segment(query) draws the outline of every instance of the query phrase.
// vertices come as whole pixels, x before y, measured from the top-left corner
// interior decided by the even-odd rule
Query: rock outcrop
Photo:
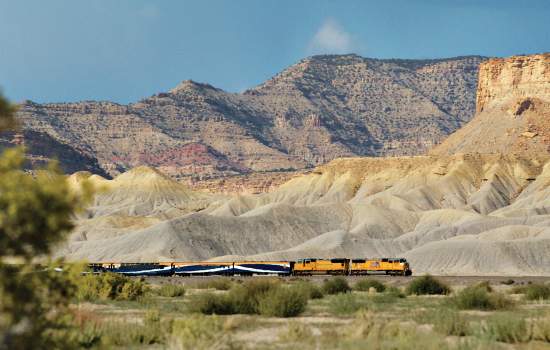
[[[518,56],[502,59],[492,59],[484,62],[480,65],[476,116],[467,124],[434,149],[431,154],[446,154],[478,152],[483,153],[511,153],[537,155],[544,154],[550,154],[550,53],[525,56]]]
[[[309,56],[259,86],[241,93],[228,93],[207,84],[185,81],[173,89],[127,105],[105,102],[54,103],[40,104],[27,101],[21,105],[19,116],[24,129],[44,134],[94,160],[111,177],[137,166],[144,165],[156,167],[175,179],[198,180],[263,171],[289,170],[310,168],[339,157],[403,155],[421,154],[467,122],[474,113],[478,64],[484,59],[476,56],[434,60],[378,60],[351,55]],[[80,170],[90,170],[94,167],[82,165]]]

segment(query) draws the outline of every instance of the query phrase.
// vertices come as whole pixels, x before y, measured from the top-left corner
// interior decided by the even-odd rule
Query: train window
[[[406,262],[406,259],[402,258],[398,260],[400,261],[398,262],[402,262],[402,263]]]
[[[388,262],[388,259],[386,258],[381,259],[382,262]]]
[[[331,262],[334,263],[344,263],[345,261],[345,259],[331,259]]]
[[[355,263],[364,263],[367,261],[364,259],[353,259],[352,261]]]

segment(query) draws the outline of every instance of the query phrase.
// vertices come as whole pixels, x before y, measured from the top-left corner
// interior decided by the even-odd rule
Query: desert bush
[[[407,289],[407,294],[424,295],[436,295],[434,294],[444,295],[449,294],[451,290],[446,284],[442,282],[430,275],[426,275],[413,280],[408,286]]]
[[[208,289],[225,290],[229,290],[233,284],[232,281],[227,278],[219,277],[217,278],[208,278],[208,279],[197,284],[196,287],[198,289]]]
[[[518,343],[528,341],[530,338],[530,331],[527,323],[525,319],[512,314],[508,314],[499,314],[491,317],[482,325],[481,329],[482,335],[492,340],[507,343]]]
[[[504,285],[512,285],[516,282],[512,279],[509,279],[499,282]]]
[[[279,281],[272,279],[253,279],[232,287],[228,294],[229,302],[233,305],[234,313],[245,314],[253,314],[258,313],[258,306],[261,299],[271,290],[279,287],[280,283]]]
[[[333,294],[346,293],[350,291],[351,291],[351,289],[348,283],[345,278],[341,277],[334,277],[328,279],[324,281],[323,286],[323,291],[327,294]]]
[[[294,287],[279,287],[269,291],[260,298],[258,306],[258,312],[262,315],[280,317],[293,317],[298,315],[305,311],[308,299],[306,295],[300,290]]]
[[[300,281],[296,283],[295,283],[293,287],[299,290],[305,295],[306,295],[308,299],[319,299],[323,298],[324,295],[322,289],[318,286],[308,281]]]
[[[202,293],[193,297],[192,302],[189,307],[191,312],[198,312],[204,314],[210,315],[214,314],[219,315],[225,315],[237,313],[231,298],[225,294]]]
[[[455,305],[460,309],[496,310],[510,308],[514,303],[504,295],[499,293],[488,293],[487,290],[482,287],[476,286],[471,286],[464,289],[457,294],[454,299]]]
[[[80,278],[77,285],[78,289],[76,295],[77,299],[82,300],[135,300],[142,296],[149,289],[145,282],[140,279],[132,279],[123,275],[112,273],[104,273],[98,275],[92,274],[88,274]]]
[[[340,294],[332,296],[329,303],[329,309],[332,314],[339,315],[347,315],[352,314],[356,312],[363,307],[367,306],[359,302],[354,294],[350,293],[346,293],[344,294]]]
[[[540,300],[544,299],[545,300],[550,298],[550,286],[542,284],[531,284],[526,286],[524,291],[525,295],[525,299],[530,300]]]
[[[371,289],[369,288],[373,288],[379,293],[384,292],[386,288],[386,286],[381,282],[371,278],[366,278],[359,281],[354,285],[353,289],[359,291],[368,291]]]
[[[165,297],[180,297],[185,295],[185,289],[184,287],[180,285],[169,284],[165,284],[158,288],[155,292],[159,295]]]
[[[230,333],[224,332],[222,320],[216,317],[197,315],[191,317],[183,319],[177,319],[173,321],[171,334],[168,341],[171,349],[182,350],[203,350],[212,349],[233,348]]]

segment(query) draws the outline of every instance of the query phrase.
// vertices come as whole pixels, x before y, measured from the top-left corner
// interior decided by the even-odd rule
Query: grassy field
[[[86,348],[233,349],[492,349],[550,349],[550,287],[541,279],[482,278],[461,280],[446,278],[414,278],[404,279],[367,277],[343,279],[337,277],[309,279],[260,277],[248,278],[182,278],[148,279],[138,285],[144,290],[119,298],[111,292],[110,297],[93,297],[93,293],[88,293],[86,299],[74,303],[73,307],[79,327],[79,343]]]

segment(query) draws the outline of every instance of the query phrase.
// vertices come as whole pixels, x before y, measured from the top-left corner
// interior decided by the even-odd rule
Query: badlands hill
[[[408,155],[421,154],[470,120],[475,110],[475,93],[478,67],[483,58],[475,56],[433,60],[382,60],[365,58],[354,55],[311,56],[283,71],[264,83],[243,93],[229,93],[206,84],[186,80],[173,89],[127,105],[105,102],[52,103],[40,104],[29,101],[23,103],[18,114],[24,129],[34,133],[24,135],[29,144],[35,136],[48,137],[65,146],[67,152],[58,153],[61,162],[80,162],[80,169],[71,166],[66,169],[95,171],[97,165],[108,176],[115,176],[132,168],[143,165],[155,167],[175,179],[188,178],[201,179],[257,172],[311,168],[339,157]],[[36,157],[48,157],[36,148]]]
[[[410,260],[415,273],[474,275],[550,275],[550,153],[542,147],[532,151],[530,147],[540,147],[538,136],[544,141],[548,128],[527,139],[529,148],[518,147],[511,153],[501,153],[488,145],[469,148],[469,142],[482,142],[495,126],[496,121],[485,123],[483,117],[489,118],[517,99],[535,101],[534,109],[517,114],[502,114],[501,118],[526,118],[546,121],[549,85],[547,54],[488,61],[482,65],[481,72],[492,72],[490,82],[480,78],[481,96],[478,100],[478,113],[472,121],[427,156],[376,158],[340,158],[318,167],[306,174],[294,177],[270,193],[222,197],[193,191],[152,169],[138,168],[110,180],[87,174],[72,175],[69,179],[76,189],[84,177],[105,188],[89,211],[78,219],[78,226],[70,240],[58,253],[71,259],[87,259],[91,261],[141,261],[210,259],[221,260],[237,258],[256,259],[292,259],[302,257],[332,257],[403,256]],[[512,132],[500,134],[496,141],[514,145],[520,136]],[[449,154],[455,151],[471,149],[480,152]],[[468,132],[473,123],[480,134]],[[515,73],[514,83],[504,83]]]

